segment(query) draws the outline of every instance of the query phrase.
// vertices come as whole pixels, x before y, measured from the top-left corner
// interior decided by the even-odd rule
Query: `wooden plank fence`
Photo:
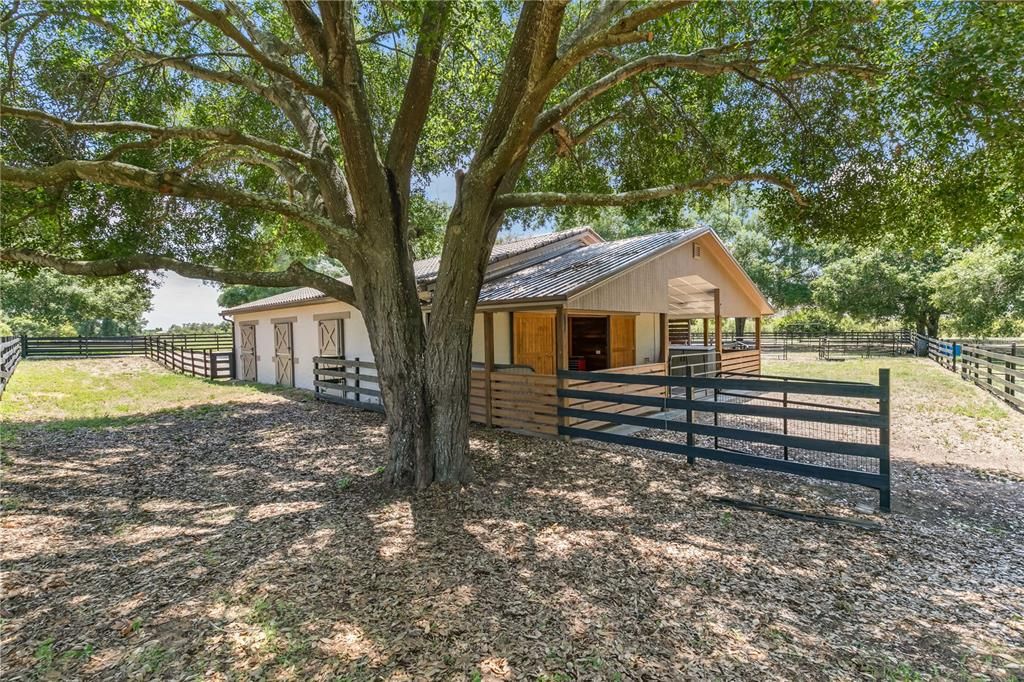
[[[1006,402],[1019,409],[1024,409],[1024,353],[1018,354],[1016,344],[1013,344],[1007,354],[979,347],[967,345],[959,346],[962,350],[960,365],[961,377],[971,382]]]
[[[234,379],[235,372],[233,351],[224,352],[208,349],[189,348],[168,338],[152,336],[145,338],[145,356],[170,370],[197,377],[212,379]]]
[[[133,355],[147,355],[149,351],[147,344],[150,339],[159,339],[174,346],[199,350],[231,350],[233,346],[232,334],[162,334],[158,335],[65,337],[22,336],[21,340],[24,357],[95,357]]]
[[[380,412],[384,411],[377,375],[376,365],[372,362],[360,361],[359,357],[347,358],[338,356],[328,357],[319,356],[313,358],[314,368],[314,390],[316,399]]]
[[[15,370],[22,357],[22,346],[20,337],[12,336],[0,337],[0,395],[1,397]]]
[[[961,378],[971,382],[1019,410],[1024,410],[1024,339],[980,339],[976,340],[956,339],[939,339],[917,334],[918,347],[932,360],[944,368],[960,374]]]

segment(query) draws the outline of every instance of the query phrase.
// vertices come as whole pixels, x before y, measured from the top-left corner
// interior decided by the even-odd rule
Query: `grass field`
[[[780,361],[767,360],[763,373],[877,383],[879,367],[889,367],[891,372],[892,436],[893,458],[1013,473],[1024,478],[1024,415],[933,362],[923,358],[893,358],[851,359],[840,362],[825,362],[810,358]]]
[[[713,499],[727,497],[819,514],[861,519],[846,491],[801,479],[703,462],[690,468],[677,460],[477,429],[471,435],[476,482],[457,491],[437,487],[413,496],[385,489],[380,478],[386,443],[381,415],[311,401],[308,393],[210,382],[168,374],[142,358],[22,362],[3,399],[1,650],[5,680],[56,679],[618,680],[747,679],[1021,680],[1024,676],[1024,418],[925,360],[771,363],[767,372],[871,380],[881,363],[893,366],[894,514],[869,516],[878,530],[797,521],[721,505]]]

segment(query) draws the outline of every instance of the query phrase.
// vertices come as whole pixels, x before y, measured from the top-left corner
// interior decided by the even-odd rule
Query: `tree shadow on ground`
[[[1005,507],[974,517],[897,513],[882,520],[882,532],[803,523],[715,506],[707,498],[720,494],[827,513],[845,514],[843,492],[790,477],[709,464],[690,467],[670,458],[594,449],[480,429],[472,432],[477,485],[406,495],[383,488],[380,475],[387,446],[381,415],[303,400],[269,401],[263,393],[251,402],[224,403],[205,411],[174,410],[97,427],[38,424],[23,427],[5,474],[3,651],[9,680],[49,675],[100,679],[190,675],[341,679],[512,678],[654,679],[766,677],[835,678],[865,674],[1009,675],[1020,662],[1024,584],[1019,508]],[[932,503],[963,480],[939,467],[899,477]],[[1006,480],[977,478],[969,499],[1003,496]]]

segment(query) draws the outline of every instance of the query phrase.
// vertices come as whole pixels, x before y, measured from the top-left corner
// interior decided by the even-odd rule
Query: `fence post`
[[[890,370],[886,368],[879,368],[879,384],[881,395],[879,401],[879,412],[883,422],[879,430],[879,443],[883,451],[879,461],[879,473],[884,479],[884,488],[879,490],[879,507],[882,512],[891,512],[890,443]]]
[[[783,419],[783,435],[788,435],[788,418],[784,416]],[[784,391],[782,404],[783,408],[788,408],[788,391]],[[789,460],[789,449],[787,444],[783,449],[784,460]],[[785,377],[782,379],[784,384],[789,380]]]
[[[1005,361],[1005,367],[1008,371],[1005,376],[1006,384],[1015,384],[1015,376],[1011,372],[1016,370],[1016,361]],[[1005,384],[1004,389],[1006,393],[1012,396],[1016,394],[1015,386]],[[1016,343],[1011,343],[1010,352],[1010,357],[1016,357]]]
[[[360,380],[359,376],[360,372],[359,361],[359,357],[355,357],[355,362],[357,363],[354,368],[354,372],[356,376],[354,383],[355,389],[355,401],[360,402]]]
[[[27,357],[29,353],[29,347],[28,338],[29,338],[27,334],[23,334],[21,337],[21,349],[22,357]]]
[[[957,344],[954,340],[952,343],[952,373],[956,373]]]
[[[713,390],[713,402],[717,407],[718,400],[719,390],[716,386]],[[719,414],[716,408],[713,414],[713,423],[716,428],[719,424]],[[714,437],[714,449],[718,450],[718,445],[719,443],[717,433]]]
[[[687,444],[688,448],[693,448],[695,443],[693,428],[693,414],[692,403],[694,398],[694,394],[692,382],[692,366],[687,366],[685,375],[687,379],[685,392],[685,396],[687,403],[686,415],[687,429]],[[687,464],[692,465],[696,462],[691,450],[687,455]]]

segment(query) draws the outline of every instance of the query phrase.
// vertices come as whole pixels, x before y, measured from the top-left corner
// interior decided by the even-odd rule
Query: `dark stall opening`
[[[607,317],[587,316],[585,317],[569,317],[570,369],[585,371],[600,371],[609,368],[609,333]]]

